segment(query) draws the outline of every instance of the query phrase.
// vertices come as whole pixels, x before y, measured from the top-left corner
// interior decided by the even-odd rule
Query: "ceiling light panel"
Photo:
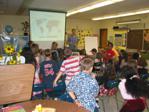
[[[77,9],[76,10],[68,11],[67,16],[68,16],[78,13],[84,12],[98,8],[102,7],[113,4],[118,2],[125,1],[123,0],[108,0],[101,2],[101,1],[91,5],[88,5],[88,6]]]

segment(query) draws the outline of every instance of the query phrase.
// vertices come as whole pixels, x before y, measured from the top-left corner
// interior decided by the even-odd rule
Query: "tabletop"
[[[84,108],[80,107],[79,107],[75,104],[62,101],[58,101],[57,99],[57,101],[53,100],[34,100],[30,101],[19,103],[25,110],[26,112],[30,112],[35,109],[36,105],[41,104],[43,108],[44,107],[55,108],[56,110],[56,112],[87,112]]]

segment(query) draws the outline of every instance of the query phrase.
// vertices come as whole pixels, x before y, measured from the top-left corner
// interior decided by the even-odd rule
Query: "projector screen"
[[[30,10],[30,36],[31,36],[30,40],[34,41],[35,43],[39,44],[39,47],[43,49],[49,48],[51,47],[51,43],[54,41],[58,42],[59,47],[63,48],[64,47],[65,31],[65,25],[66,13],[58,12],[41,11],[34,10]]]

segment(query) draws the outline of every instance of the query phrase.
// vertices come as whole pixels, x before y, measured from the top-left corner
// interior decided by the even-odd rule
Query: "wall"
[[[22,16],[6,15],[0,15],[0,32],[2,32],[2,28],[3,29],[5,25],[12,25],[14,29],[15,34],[23,34],[23,29],[22,31],[23,25],[21,23],[25,21],[29,21],[29,16]],[[91,30],[93,33],[97,34],[98,32],[98,27],[97,22],[94,22],[90,20],[86,20],[74,19],[67,19],[66,22],[67,20],[66,25],[66,30],[67,32],[71,32],[71,29],[74,28],[78,29]]]
[[[113,26],[119,26],[115,23],[117,22],[124,21],[128,21],[132,20],[141,19],[141,23],[137,24],[126,25],[122,25],[131,29],[149,29],[149,14],[142,14],[144,15],[139,15],[131,16],[120,18],[113,19],[105,20],[98,21],[98,26],[99,30],[101,28],[107,28],[108,30],[108,38],[114,35],[115,33],[114,29],[113,31]]]
[[[27,16],[20,16],[6,15],[0,15],[0,32],[2,32],[4,27],[6,26],[4,25],[11,25],[13,27],[14,33],[13,35],[23,35],[23,27],[22,22],[27,21],[29,21],[29,17]]]
[[[78,29],[81,30],[79,29],[85,30],[89,30],[95,34],[99,34],[98,27],[98,23],[97,25],[98,22],[90,20],[78,19],[67,19],[66,22],[66,31],[71,32],[71,29],[74,28]]]
[[[96,21],[89,20],[79,19],[67,19],[66,22],[67,20],[66,25],[66,33],[67,31],[66,40],[68,36],[71,32],[72,28],[75,28],[77,32],[76,32],[79,38],[79,43],[78,41],[77,47],[80,49],[84,49],[85,47],[85,37],[92,37],[96,36],[94,37],[99,37],[99,31],[98,26]],[[65,41],[66,42],[65,45],[67,46],[68,43]],[[99,43],[99,40],[97,40],[97,43]]]
[[[99,29],[102,28],[107,28],[108,30],[108,38],[112,36],[114,36],[115,32],[118,32],[113,30],[113,26],[117,26],[116,22],[119,21],[127,21],[137,19],[141,19],[141,24],[125,25],[128,27],[132,29],[149,29],[149,14],[145,14],[143,15],[139,15],[126,17],[114,19],[98,21],[94,21],[81,19],[66,19],[66,32],[70,33],[72,28],[75,28],[80,30],[80,29],[84,30],[88,30],[92,32],[94,34],[100,35],[99,34]],[[8,16],[4,15],[0,15],[0,32],[2,32],[2,28],[6,25],[9,24],[13,26],[14,28],[15,35],[23,35],[23,29],[22,31],[23,25],[21,23],[27,20],[28,21],[29,21],[29,17],[27,16],[14,16],[10,15]]]

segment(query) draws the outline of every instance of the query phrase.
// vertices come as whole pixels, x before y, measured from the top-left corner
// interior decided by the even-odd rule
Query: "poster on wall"
[[[91,49],[95,48],[98,49],[98,37],[85,37],[85,49],[87,54],[90,54]]]
[[[145,50],[149,50],[149,29],[145,29],[143,33],[144,33],[144,44],[143,49]]]
[[[121,46],[122,44],[122,34],[115,34],[115,46]]]
[[[80,49],[85,49],[85,37],[93,36],[93,34],[92,30],[87,29],[89,30],[79,29],[77,29],[77,33],[76,31],[78,38],[79,36],[79,40],[77,44],[77,48]],[[65,34],[67,34],[65,38],[65,40],[69,39],[68,38],[68,35],[72,34],[70,33],[72,32],[68,33]],[[67,41],[65,41],[65,46],[69,45],[68,44]]]
[[[121,46],[125,47],[126,45],[126,35],[124,34],[115,34],[115,46]]]

